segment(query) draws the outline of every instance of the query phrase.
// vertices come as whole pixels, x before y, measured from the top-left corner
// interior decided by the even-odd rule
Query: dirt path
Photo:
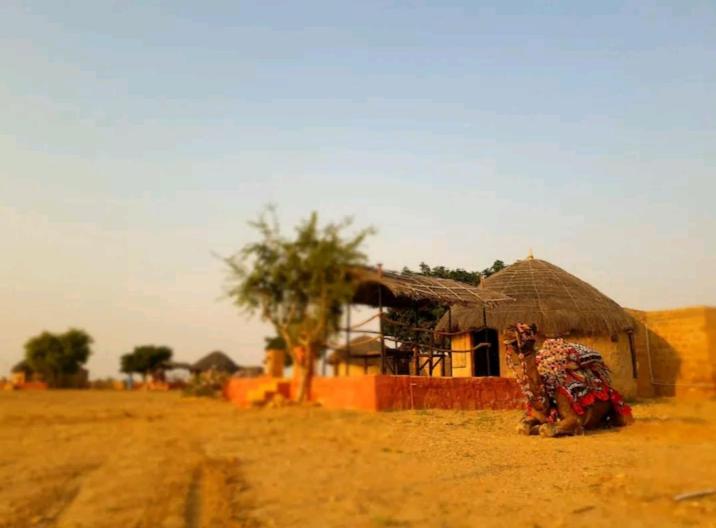
[[[240,411],[223,402],[183,399],[174,394],[95,392],[49,392],[41,393],[0,393],[0,527],[255,527],[314,526],[319,527],[444,526],[716,526],[716,495],[677,503],[672,498],[676,493],[716,487],[716,401],[689,404],[664,402],[636,405],[637,424],[627,429],[601,432],[579,438],[548,439],[519,437],[512,432],[519,413],[430,411],[373,414],[325,411],[317,408]]]

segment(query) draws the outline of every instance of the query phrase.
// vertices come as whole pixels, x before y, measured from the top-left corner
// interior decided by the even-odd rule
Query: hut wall
[[[334,365],[334,376],[360,376],[368,374],[373,375],[382,373],[381,372],[380,358],[371,358],[367,360],[367,370],[364,366],[363,359],[355,359],[348,364],[348,370],[346,373],[346,361],[341,361]]]
[[[452,354],[452,377],[471,377],[474,370],[473,365],[473,358],[471,353],[456,352]],[[452,336],[451,341],[451,349],[455,351],[467,350],[472,347],[472,343],[471,334],[466,332],[458,335]]]
[[[634,338],[639,362],[639,396],[654,396],[699,397],[716,395],[716,308],[712,307],[699,306],[671,310],[649,311],[628,310],[636,322]]]

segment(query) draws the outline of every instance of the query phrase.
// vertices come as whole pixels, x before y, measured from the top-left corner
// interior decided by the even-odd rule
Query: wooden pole
[[[384,338],[383,315],[382,293],[382,289],[380,285],[378,285],[378,292],[379,314],[379,330],[380,334],[381,356],[381,374],[385,374],[386,372],[385,342]],[[392,369],[394,372],[395,368]]]
[[[432,378],[434,365],[433,366],[434,356],[434,333],[431,332],[430,336],[429,361],[429,376]]]
[[[449,349],[448,356],[450,360],[450,374],[452,377],[452,367],[453,361],[452,348],[452,336],[448,336],[449,346],[446,347]],[[448,306],[448,333],[452,333],[452,323],[451,310],[451,306]]]
[[[346,376],[349,376],[350,363],[351,359],[351,344],[350,340],[351,324],[351,305],[347,303],[346,316],[347,321],[346,328],[346,365],[345,372]]]
[[[413,334],[414,340],[414,344],[412,348],[412,351],[415,357],[415,375],[420,376],[420,357],[419,334],[418,329],[417,331],[419,321],[418,316],[418,311],[415,303],[413,303],[413,307],[415,311],[415,328]]]

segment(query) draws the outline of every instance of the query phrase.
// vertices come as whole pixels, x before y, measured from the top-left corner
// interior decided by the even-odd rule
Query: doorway
[[[484,328],[472,333],[472,346],[475,347],[482,344],[489,345],[478,348],[473,351],[473,376],[479,377],[492,376],[500,376],[499,345],[498,334],[496,330],[489,328]]]

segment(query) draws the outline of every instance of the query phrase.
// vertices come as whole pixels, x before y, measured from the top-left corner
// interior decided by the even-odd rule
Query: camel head
[[[515,354],[522,359],[520,356],[525,357],[534,353],[535,348],[537,328],[534,323],[530,325],[523,323],[516,323],[506,328],[504,343],[507,347],[509,351]]]

